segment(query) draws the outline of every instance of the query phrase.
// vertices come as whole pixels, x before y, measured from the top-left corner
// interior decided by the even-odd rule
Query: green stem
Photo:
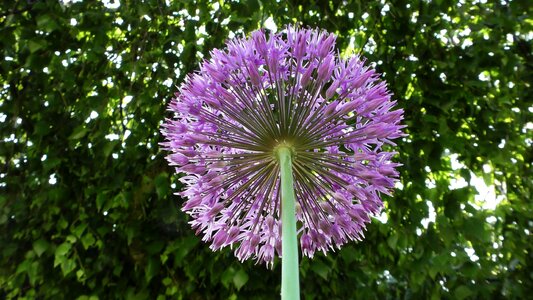
[[[296,225],[296,221],[295,198],[293,180],[291,156],[291,150],[286,147],[280,147],[277,154],[279,158],[281,178],[281,210],[282,232],[282,275],[281,300],[296,300],[300,299],[299,286],[298,247]]]

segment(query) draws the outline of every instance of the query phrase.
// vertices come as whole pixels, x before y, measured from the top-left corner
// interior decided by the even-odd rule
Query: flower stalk
[[[300,299],[299,286],[298,249],[297,239],[296,220],[295,198],[292,168],[292,158],[291,149],[287,147],[281,147],[276,150],[279,160],[281,183],[281,212],[282,232],[281,236],[282,240],[282,277],[281,300]]]

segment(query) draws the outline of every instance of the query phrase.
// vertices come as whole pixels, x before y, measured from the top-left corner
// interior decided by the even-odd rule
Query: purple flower
[[[396,101],[391,101],[391,94],[376,72],[358,55],[344,60],[334,55],[335,35],[322,31],[289,27],[283,33],[266,36],[263,31],[252,32],[251,38],[230,40],[225,51],[213,50],[209,61],[203,61],[199,72],[189,75],[168,107],[174,116],[163,123],[162,132],[166,138],[163,147],[172,153],[167,158],[177,173],[186,173],[180,179],[186,188],[178,194],[188,199],[182,209],[192,217],[191,225],[215,251],[229,245],[241,261],[252,258],[271,266],[275,256],[281,256],[280,187],[280,172],[274,149],[280,146],[290,147],[293,154],[294,187],[297,203],[298,230],[302,253],[311,258],[316,251],[328,252],[352,240],[361,240],[370,215],[378,214],[382,208],[381,193],[390,194],[398,174],[395,169],[399,164],[390,161],[395,153],[386,150],[395,145],[391,140],[401,136],[403,110],[394,108]]]

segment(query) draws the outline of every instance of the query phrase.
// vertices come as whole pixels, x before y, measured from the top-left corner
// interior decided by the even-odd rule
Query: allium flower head
[[[203,62],[199,71],[188,76],[168,106],[174,116],[163,124],[162,131],[166,139],[162,146],[171,152],[168,159],[178,173],[186,173],[179,179],[185,186],[180,195],[188,199],[182,209],[192,217],[191,225],[215,251],[229,245],[240,260],[252,258],[271,265],[275,256],[281,256],[280,187],[280,172],[275,153],[279,146],[291,148],[297,209],[298,231],[302,253],[311,258],[317,250],[325,253],[352,240],[361,240],[370,215],[379,213],[382,207],[380,193],[389,194],[398,175],[395,169],[399,164],[390,161],[395,153],[382,150],[384,145],[401,136],[403,110],[394,108],[396,101],[391,101],[391,94],[377,73],[359,56],[341,60],[335,53],[335,35],[322,31],[289,27],[283,33],[266,36],[263,31],[252,32],[251,38],[239,38],[229,41],[225,50],[212,50],[210,59]]]

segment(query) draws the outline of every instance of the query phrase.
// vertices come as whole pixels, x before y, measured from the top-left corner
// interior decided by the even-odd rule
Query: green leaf
[[[311,269],[317,274],[325,280],[329,279],[328,278],[328,275],[330,271],[330,267],[328,266],[323,262],[319,260],[315,260],[311,266]]]
[[[197,237],[193,236],[189,236],[180,241],[179,245],[180,245],[178,249],[175,252],[175,259],[178,263],[179,266],[183,263],[183,260],[189,253],[199,242],[200,241]]]
[[[160,199],[165,197],[165,196],[169,195],[170,191],[169,177],[168,173],[164,172],[163,172],[159,174],[154,178],[154,182],[156,189],[157,194]]]
[[[32,286],[34,286],[37,280],[37,279],[41,277],[41,275],[39,271],[39,267],[40,263],[39,261],[36,261],[32,262],[30,267],[27,273],[28,275],[29,281]]]
[[[229,287],[229,285],[233,280],[235,273],[235,272],[234,268],[230,267],[231,268],[227,268],[220,276],[221,283],[227,288]]]
[[[105,203],[107,199],[107,196],[102,192],[101,192],[97,195],[96,200],[96,206],[98,211],[100,212]]]
[[[84,125],[80,125],[73,130],[71,134],[68,138],[70,140],[78,140],[84,137],[89,131],[89,129]]]
[[[118,140],[108,141],[103,147],[103,150],[102,150],[104,157],[109,157],[111,154],[116,145],[119,144],[120,141]]]
[[[64,242],[57,247],[55,251],[55,256],[58,257],[66,256],[69,253],[72,246],[73,245],[67,242]]]
[[[248,282],[249,278],[248,274],[242,269],[238,270],[233,277],[233,282],[238,291],[239,290]]]
[[[78,239],[77,238],[77,237],[71,234],[66,237],[66,241],[72,244],[75,244]]]
[[[66,259],[61,262],[61,269],[64,277],[70,273],[76,268],[76,264],[75,260],[71,259]]]
[[[157,240],[158,241],[153,241],[146,246],[146,248],[147,252],[151,255],[154,255],[160,253],[164,246],[165,245],[163,241]]]
[[[85,250],[86,249],[87,249],[95,244],[96,240],[93,234],[89,232],[90,233],[85,234],[81,239],[82,244]]]
[[[53,169],[59,165],[60,165],[61,161],[62,160],[56,157],[48,157],[43,163],[43,167],[45,171],[48,171]]]
[[[159,272],[160,268],[160,261],[158,258],[154,257],[150,257],[150,258],[148,261],[148,262],[145,275],[146,281],[146,282],[150,282],[153,277]]]
[[[86,228],[87,228],[88,224],[86,223],[81,223],[73,229],[71,230],[74,235],[78,238],[81,238],[82,235]]]
[[[31,261],[29,260],[25,260],[21,263],[19,264],[16,270],[16,274],[27,272],[27,271],[30,267]]]
[[[485,230],[485,221],[482,219],[474,217],[473,217],[466,219],[464,222],[463,230],[466,238],[473,241],[487,241],[489,238],[489,236]]]
[[[39,239],[33,243],[33,248],[38,257],[39,257],[49,248],[49,244],[46,240],[42,239]]]
[[[36,21],[38,28],[46,32],[50,32],[60,27],[58,25],[57,23],[51,15],[47,14],[43,14],[38,16],[37,15]]]
[[[46,47],[47,45],[46,41],[42,39],[35,39],[28,41],[28,47],[31,53],[33,53],[41,49]]]
[[[398,235],[396,234],[391,235],[387,240],[387,243],[391,249],[395,249],[397,244],[398,239]]]
[[[76,276],[79,281],[83,279],[85,274],[83,270],[82,269],[78,269],[76,272]]]
[[[454,292],[455,298],[459,300],[465,299],[471,296],[473,293],[467,286],[463,285],[460,285]]]
[[[172,283],[172,279],[169,277],[165,277],[162,281],[162,283],[166,286],[170,285]]]

